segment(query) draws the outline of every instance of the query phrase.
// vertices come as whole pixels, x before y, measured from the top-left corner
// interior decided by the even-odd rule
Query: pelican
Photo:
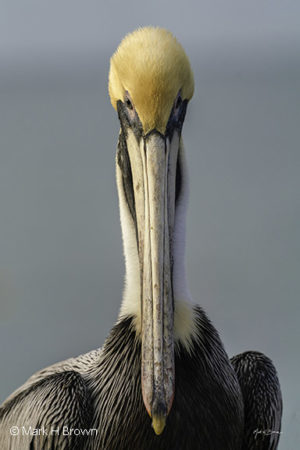
[[[120,130],[116,158],[116,173],[126,270],[124,293],[119,317],[101,349],[55,364],[36,373],[4,402],[0,411],[0,449],[11,449],[170,450],[201,450],[276,449],[280,434],[282,407],[280,387],[275,367],[269,358],[262,353],[249,351],[229,359],[218,334],[203,309],[191,300],[186,280],[184,256],[185,222],[188,191],[188,179],[182,137],[182,128],[188,103],[193,96],[194,82],[189,61],[182,47],[168,30],[145,26],[125,37],[111,59],[109,77],[109,95],[120,121]]]

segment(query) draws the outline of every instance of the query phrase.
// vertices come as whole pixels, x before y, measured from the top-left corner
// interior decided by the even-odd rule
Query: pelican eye
[[[127,107],[129,110],[133,110],[133,106],[132,103],[128,97],[125,99],[125,103]]]
[[[182,103],[182,99],[180,95],[179,95],[176,101],[175,108],[175,109],[179,109]]]

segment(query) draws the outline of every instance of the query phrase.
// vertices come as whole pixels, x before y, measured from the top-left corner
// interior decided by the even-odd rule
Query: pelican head
[[[175,339],[174,320],[176,300],[174,294],[174,266],[180,264],[176,255],[176,217],[182,186],[181,132],[188,102],[193,95],[194,83],[189,61],[183,49],[170,32],[160,28],[147,27],[139,29],[125,37],[111,59],[109,78],[109,92],[112,104],[118,113],[121,127],[117,155],[117,178],[126,266],[126,282],[122,310],[124,314],[133,311],[142,345],[141,366],[142,393],[144,404],[152,420],[152,425],[157,435],[162,432],[173,402],[175,385],[174,346]]]

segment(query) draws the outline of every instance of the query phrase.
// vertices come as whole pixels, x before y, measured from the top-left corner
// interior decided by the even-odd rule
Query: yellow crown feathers
[[[192,98],[194,88],[194,80],[189,61],[182,47],[171,33],[164,29],[155,27],[140,28],[126,36],[122,41],[111,59],[109,77],[109,92],[112,104],[115,109],[118,100],[124,101],[125,94],[128,92],[141,121],[145,134],[154,128],[164,134],[173,104],[179,91],[183,100]]]

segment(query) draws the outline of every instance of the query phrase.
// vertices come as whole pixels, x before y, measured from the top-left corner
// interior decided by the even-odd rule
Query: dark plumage
[[[129,449],[137,448],[141,450],[160,449],[215,449],[232,450],[240,447],[243,430],[243,406],[238,381],[221,343],[218,334],[201,309],[197,307],[197,337],[193,343],[193,349],[190,355],[180,344],[177,349],[175,360],[177,387],[173,405],[167,420],[166,428],[161,436],[156,436],[151,427],[151,420],[146,411],[142,401],[140,381],[140,343],[136,338],[129,319],[121,322],[115,326],[104,346],[99,381],[99,395],[96,406],[98,416],[94,422],[101,431],[98,437],[98,448],[117,449]]]
[[[255,430],[280,430],[280,423],[275,422],[281,409],[281,399],[279,385],[274,367],[270,360],[260,353],[246,352],[232,359],[233,368],[216,331],[202,310],[197,306],[197,334],[190,354],[179,344],[176,350],[176,391],[173,406],[167,420],[167,426],[161,436],[156,436],[151,427],[151,420],[144,407],[141,392],[140,363],[141,354],[140,342],[135,333],[131,318],[122,320],[114,326],[104,345],[102,352],[96,351],[45,369],[32,377],[31,383],[5,403],[0,410],[1,432],[0,449],[86,449],[125,450],[129,449],[150,450],[188,450],[197,449],[201,450],[276,449],[279,434],[263,435]],[[44,428],[48,431],[60,429],[59,436],[55,432],[50,436],[33,436],[21,445],[14,436],[9,439],[9,426],[16,425],[22,426],[23,417],[35,428]],[[96,430],[89,436],[64,436],[61,432],[63,427],[77,429]],[[245,408],[245,428],[244,423],[244,404]]]
[[[236,372],[241,388],[244,401],[245,413],[245,429],[242,450],[250,449],[273,450],[277,448],[281,430],[282,402],[280,387],[278,377],[274,366],[271,360],[266,356],[259,352],[249,351],[244,353],[237,355],[231,359],[232,364]]]

